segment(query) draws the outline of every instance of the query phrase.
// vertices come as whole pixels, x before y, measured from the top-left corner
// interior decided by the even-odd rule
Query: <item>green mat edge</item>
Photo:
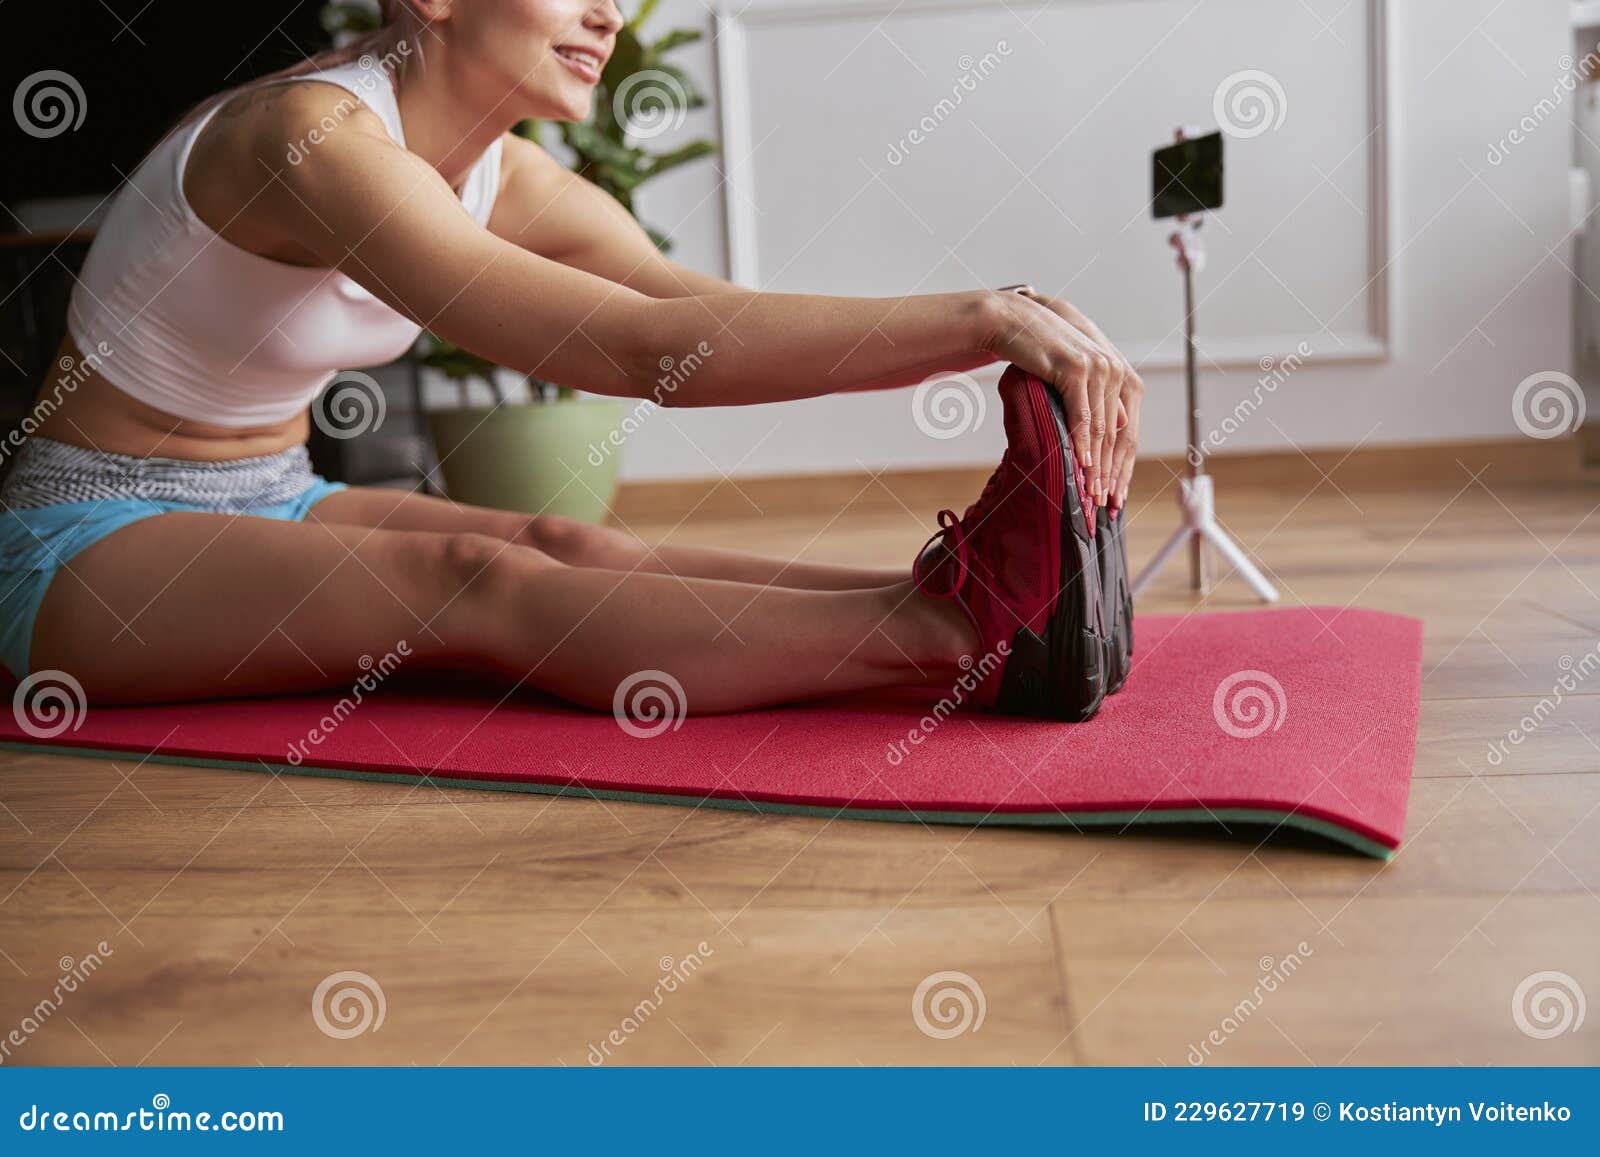
[[[1325,838],[1386,862],[1393,858],[1395,850],[1349,829],[1316,817],[1264,808],[1200,808],[1078,812],[968,812],[842,807],[612,789],[595,789],[584,786],[319,767],[232,760],[44,744],[0,741],[0,750],[72,754],[105,759],[149,759],[174,765],[413,785],[423,782],[471,789],[592,798],[683,807],[709,806],[727,810],[833,818],[843,815],[853,819],[975,826],[1096,827],[1186,823],[1216,825],[1230,822],[1290,827]]]

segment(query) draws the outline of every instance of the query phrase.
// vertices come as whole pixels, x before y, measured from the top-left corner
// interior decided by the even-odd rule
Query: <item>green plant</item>
[[[704,106],[704,98],[691,76],[665,58],[670,52],[703,38],[699,29],[673,29],[650,41],[643,38],[642,27],[656,9],[658,0],[642,0],[637,11],[617,33],[614,49],[596,89],[593,113],[585,122],[561,122],[559,136],[572,155],[572,170],[610,194],[634,216],[635,191],[649,180],[716,151],[713,143],[700,138],[666,151],[652,152],[630,132],[630,119],[648,115],[653,130],[664,122],[679,123],[688,110]],[[465,399],[467,382],[481,379],[501,396],[493,374],[497,365],[429,333],[420,338],[416,354],[422,364],[443,373],[458,385]],[[320,18],[329,34],[369,32],[379,26],[376,12],[367,5],[347,1],[325,3]],[[542,143],[543,122],[525,119],[513,131],[534,143]],[[571,392],[529,379],[536,399],[553,389],[559,397]],[[663,253],[671,247],[668,238],[640,222]]]
[[[651,41],[643,40],[640,29],[654,11],[659,0],[643,0],[636,14],[619,30],[612,55],[602,73],[591,118],[583,122],[562,122],[559,134],[576,158],[575,171],[609,193],[633,214],[633,194],[639,186],[675,168],[712,153],[716,147],[707,140],[697,139],[658,154],[630,141],[629,115],[641,112],[681,123],[684,112],[704,106],[704,99],[691,76],[665,58],[670,52],[703,38],[699,29],[674,29]],[[524,122],[517,131],[533,140],[539,140],[537,122]],[[668,238],[645,225],[652,239],[663,252],[671,248]]]

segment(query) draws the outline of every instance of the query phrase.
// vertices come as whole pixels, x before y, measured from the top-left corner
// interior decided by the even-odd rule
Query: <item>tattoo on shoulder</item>
[[[260,109],[270,109],[279,95],[275,90],[278,85],[268,85],[249,90],[225,103],[218,111],[217,119],[237,119],[247,113]]]

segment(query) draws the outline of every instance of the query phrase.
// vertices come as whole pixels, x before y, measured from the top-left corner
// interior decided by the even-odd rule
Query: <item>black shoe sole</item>
[[[1101,580],[1101,616],[1102,632],[1107,644],[1107,694],[1114,694],[1124,685],[1130,669],[1132,652],[1132,606],[1123,517],[1110,518],[1107,507],[1097,509],[1096,553]]]
[[[1107,690],[1108,645],[1098,629],[1100,574],[1072,463],[1072,452],[1065,410],[1057,392],[1046,389],[1050,410],[1065,456],[1065,488],[1061,518],[1061,572],[1063,579],[1056,610],[1047,622],[1043,638],[1024,627],[1013,638],[993,711],[1070,722],[1085,722],[1097,714]]]

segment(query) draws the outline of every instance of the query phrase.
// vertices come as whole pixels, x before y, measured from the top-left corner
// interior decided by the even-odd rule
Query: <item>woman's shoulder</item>
[[[223,98],[199,128],[181,175],[183,200],[203,222],[234,244],[269,257],[298,262],[307,259],[302,247],[284,236],[283,220],[296,214],[295,201],[303,205],[308,196],[302,185],[313,169],[351,167],[358,159],[343,164],[339,157],[352,151],[371,159],[375,151],[401,153],[378,114],[345,89],[313,76],[255,85]]]
[[[503,134],[500,140],[502,152],[501,161],[502,183],[513,179],[546,182],[561,181],[571,175],[569,170],[538,144],[513,131]]]
[[[600,191],[538,144],[514,132],[502,135],[499,181],[501,194],[508,194],[512,202],[519,205],[534,204],[545,206],[560,198],[577,198],[587,204],[589,195]],[[602,194],[597,199],[614,204],[611,198]]]
[[[393,141],[391,132],[378,111],[352,91],[319,75],[254,85],[224,98],[199,134],[195,147],[197,155],[208,151],[231,161],[249,161],[256,170],[263,164],[273,171],[283,165],[298,166],[317,149],[345,133]]]

